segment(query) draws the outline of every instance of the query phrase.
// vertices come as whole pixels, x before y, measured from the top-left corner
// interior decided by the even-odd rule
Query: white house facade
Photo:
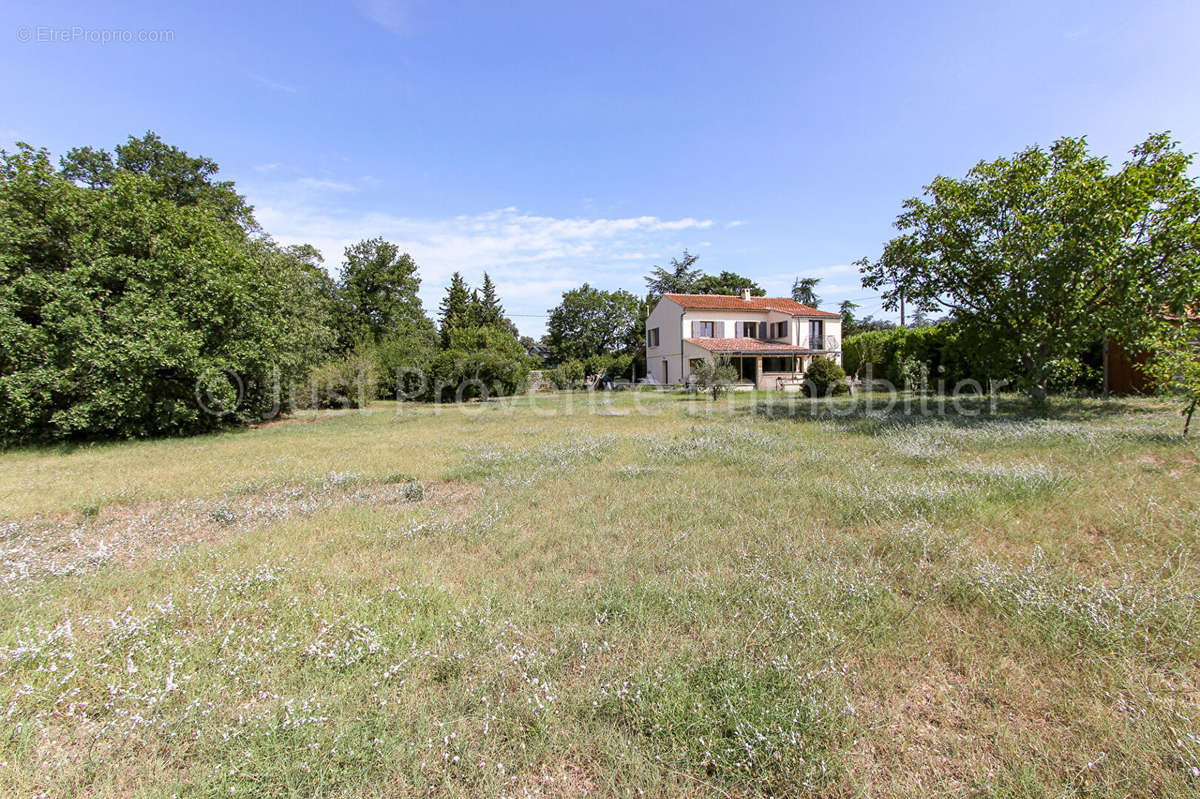
[[[677,384],[690,382],[693,363],[698,360],[710,360],[717,355],[727,355],[738,371],[740,386],[764,389],[799,389],[804,373],[813,358],[822,357],[841,363],[841,318],[839,314],[818,310],[786,298],[753,297],[744,292],[740,295],[664,294],[649,315],[646,326],[647,368],[649,377],[658,384]]]

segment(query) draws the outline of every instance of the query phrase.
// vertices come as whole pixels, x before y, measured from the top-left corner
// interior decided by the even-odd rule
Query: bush
[[[532,361],[511,329],[495,326],[480,327],[455,329],[451,332],[449,347],[438,354],[431,363],[427,396],[436,401],[452,401],[510,395],[524,387]]]
[[[815,357],[805,372],[805,383],[812,395],[820,397],[840,394],[848,392],[849,388],[846,381],[846,375],[841,366],[827,358]]]
[[[370,354],[377,377],[377,396],[382,399],[410,399],[423,397],[427,389],[427,376],[431,362],[435,356],[437,340],[435,331],[430,328],[390,334],[377,343],[364,348]]]
[[[720,355],[710,360],[706,359],[698,359],[693,362],[692,369],[692,383],[697,389],[710,391],[714,399],[725,391],[737,380],[738,374],[737,370],[732,364],[728,356]]]
[[[374,362],[368,355],[352,354],[345,359],[327,362],[312,368],[304,385],[304,390],[293,398],[295,407],[304,409],[361,408],[377,395],[377,382]]]
[[[592,375],[602,375],[607,374],[611,379],[628,378],[633,360],[633,355],[623,354],[600,353],[588,357],[584,362],[585,373]]]
[[[922,376],[935,385],[941,379],[949,389],[961,380],[974,379],[986,385],[990,375],[984,364],[975,363],[970,353],[979,350],[964,330],[952,321],[920,328],[898,328],[865,332],[847,338],[843,344],[843,361],[846,372],[860,378],[884,379],[897,386],[916,386],[922,383]]]
[[[584,364],[578,360],[568,360],[547,373],[550,381],[559,390],[568,390],[579,386],[584,379],[586,373]]]

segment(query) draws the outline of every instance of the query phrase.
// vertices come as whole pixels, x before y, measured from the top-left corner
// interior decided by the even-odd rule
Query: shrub
[[[737,380],[738,374],[737,370],[732,364],[728,356],[720,355],[710,359],[698,359],[693,362],[692,369],[692,382],[697,389],[710,391],[714,399],[725,391]]]
[[[431,327],[394,333],[365,348],[372,360],[377,378],[377,394],[379,398],[409,399],[422,397],[426,391],[426,375],[436,350],[436,332]]]
[[[848,392],[845,371],[831,359],[818,357],[813,359],[805,374],[805,382],[813,396],[829,396]]]
[[[524,348],[511,330],[496,326],[457,329],[451,332],[449,347],[438,354],[431,363],[427,396],[437,401],[452,401],[510,395],[523,388],[531,366],[531,361]]]
[[[303,389],[293,399],[296,408],[344,408],[362,408],[375,397],[377,381],[374,362],[368,355],[352,354],[341,360],[329,361],[312,368]]]
[[[568,360],[547,373],[552,384],[559,390],[566,390],[576,387],[583,381],[585,374],[585,366],[580,360]]]

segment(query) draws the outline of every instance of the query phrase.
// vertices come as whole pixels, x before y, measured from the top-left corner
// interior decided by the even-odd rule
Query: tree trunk
[[[1047,404],[1047,387],[1043,384],[1039,383],[1034,385],[1030,391],[1035,409],[1039,412],[1044,412]]]
[[[1183,431],[1183,438],[1187,438],[1193,414],[1197,406],[1198,398],[1193,398],[1192,402],[1185,413],[1185,425]]]

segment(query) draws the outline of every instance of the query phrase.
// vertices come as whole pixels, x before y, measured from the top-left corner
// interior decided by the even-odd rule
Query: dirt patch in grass
[[[152,559],[165,559],[185,547],[214,541],[292,519],[354,506],[384,507],[428,503],[449,519],[465,515],[482,489],[469,484],[423,483],[407,479],[379,482],[361,482],[352,476],[332,475],[316,486],[290,486],[257,493],[239,493],[203,498],[170,501],[160,500],[104,507],[80,520],[75,514],[42,515],[6,523],[0,530],[0,590],[16,593],[41,580],[89,573],[103,566],[130,566]]]

